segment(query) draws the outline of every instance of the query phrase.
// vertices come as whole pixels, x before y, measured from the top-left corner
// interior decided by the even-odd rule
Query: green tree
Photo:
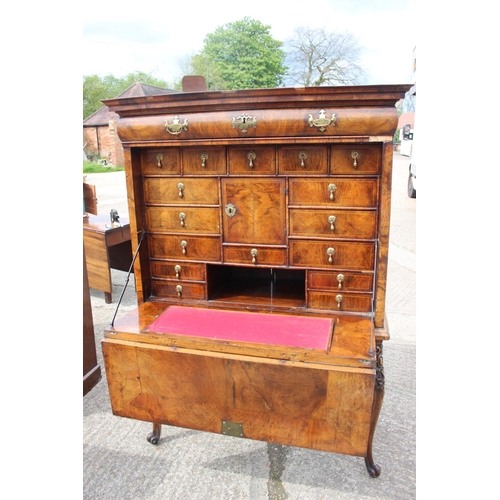
[[[272,88],[282,86],[284,77],[287,69],[284,65],[286,55],[282,49],[282,43],[272,38],[270,31],[270,27],[248,17],[244,19],[218,27],[214,33],[205,36],[203,50],[192,58],[192,67],[195,73],[205,76],[209,90],[230,90],[252,88]]]
[[[96,75],[83,76],[83,118],[84,120],[103,106],[102,99],[115,98],[135,83],[140,82],[146,84],[165,88],[169,88],[167,82],[156,78],[150,74],[137,71],[120,78],[117,78],[110,74],[103,77]]]

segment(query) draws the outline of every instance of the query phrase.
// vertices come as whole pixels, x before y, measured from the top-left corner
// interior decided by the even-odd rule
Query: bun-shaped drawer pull
[[[351,153],[351,157],[353,161],[353,168],[356,169],[357,169],[358,165],[358,161],[360,157],[360,155],[359,151],[355,150],[354,149]]]
[[[336,294],[337,309],[341,310],[341,304],[343,300],[343,296],[340,294],[338,294],[337,296]]]
[[[182,294],[182,291],[183,289],[181,285],[177,285],[176,287],[176,291],[179,298],[181,298]]]
[[[341,289],[343,288],[343,283],[345,279],[345,277],[344,275],[339,273],[336,278],[336,279],[338,283],[338,288]]]
[[[249,161],[248,166],[249,168],[253,168],[254,167],[254,163],[253,162],[256,158],[256,154],[254,151],[250,151],[247,156],[247,157]]]
[[[303,168],[305,168],[305,161],[307,158],[307,153],[305,151],[301,151],[298,156],[301,161],[300,166]]]
[[[204,152],[200,155],[202,162],[201,167],[204,168],[206,168],[206,163],[208,159],[208,154],[205,152]]]
[[[331,214],[328,218],[328,222],[330,225],[330,229],[331,231],[335,231],[336,216],[332,215]]]
[[[186,214],[182,212],[178,214],[180,215],[179,216],[180,222],[181,227],[185,227]]]
[[[180,245],[182,249],[182,254],[185,255],[187,254],[187,241],[183,240],[180,243]]]
[[[335,253],[335,252],[334,248],[330,247],[329,247],[326,252],[328,256],[328,261],[329,263],[333,263],[333,256]]]
[[[180,265],[176,265],[174,268],[175,272],[175,277],[178,279],[180,279],[181,270],[181,266]]]
[[[183,192],[185,188],[185,185],[181,182],[179,182],[177,186],[178,190],[178,195],[181,199],[183,196]]]
[[[257,262],[258,250],[256,249],[251,249],[250,253],[252,257],[252,263],[256,263]]]
[[[337,186],[335,184],[331,183],[328,186],[329,195],[329,199],[332,200],[336,199],[335,198],[335,195],[337,190]]]

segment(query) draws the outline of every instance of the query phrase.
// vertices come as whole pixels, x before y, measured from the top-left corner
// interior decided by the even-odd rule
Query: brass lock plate
[[[231,218],[235,216],[236,212],[236,208],[234,204],[230,203],[225,206],[225,212],[227,216]]]

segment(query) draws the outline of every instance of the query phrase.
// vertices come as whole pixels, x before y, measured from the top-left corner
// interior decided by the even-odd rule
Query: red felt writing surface
[[[237,341],[313,349],[327,350],[332,329],[332,320],[325,318],[315,318],[299,316],[274,314],[267,314],[199,308],[171,306],[146,328],[149,332],[174,334],[220,340]]]

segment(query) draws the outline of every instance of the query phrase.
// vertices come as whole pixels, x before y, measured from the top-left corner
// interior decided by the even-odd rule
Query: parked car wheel
[[[416,198],[416,190],[413,183],[413,176],[411,172],[411,170],[408,177],[408,188],[407,186],[408,192],[408,196],[411,198]]]

